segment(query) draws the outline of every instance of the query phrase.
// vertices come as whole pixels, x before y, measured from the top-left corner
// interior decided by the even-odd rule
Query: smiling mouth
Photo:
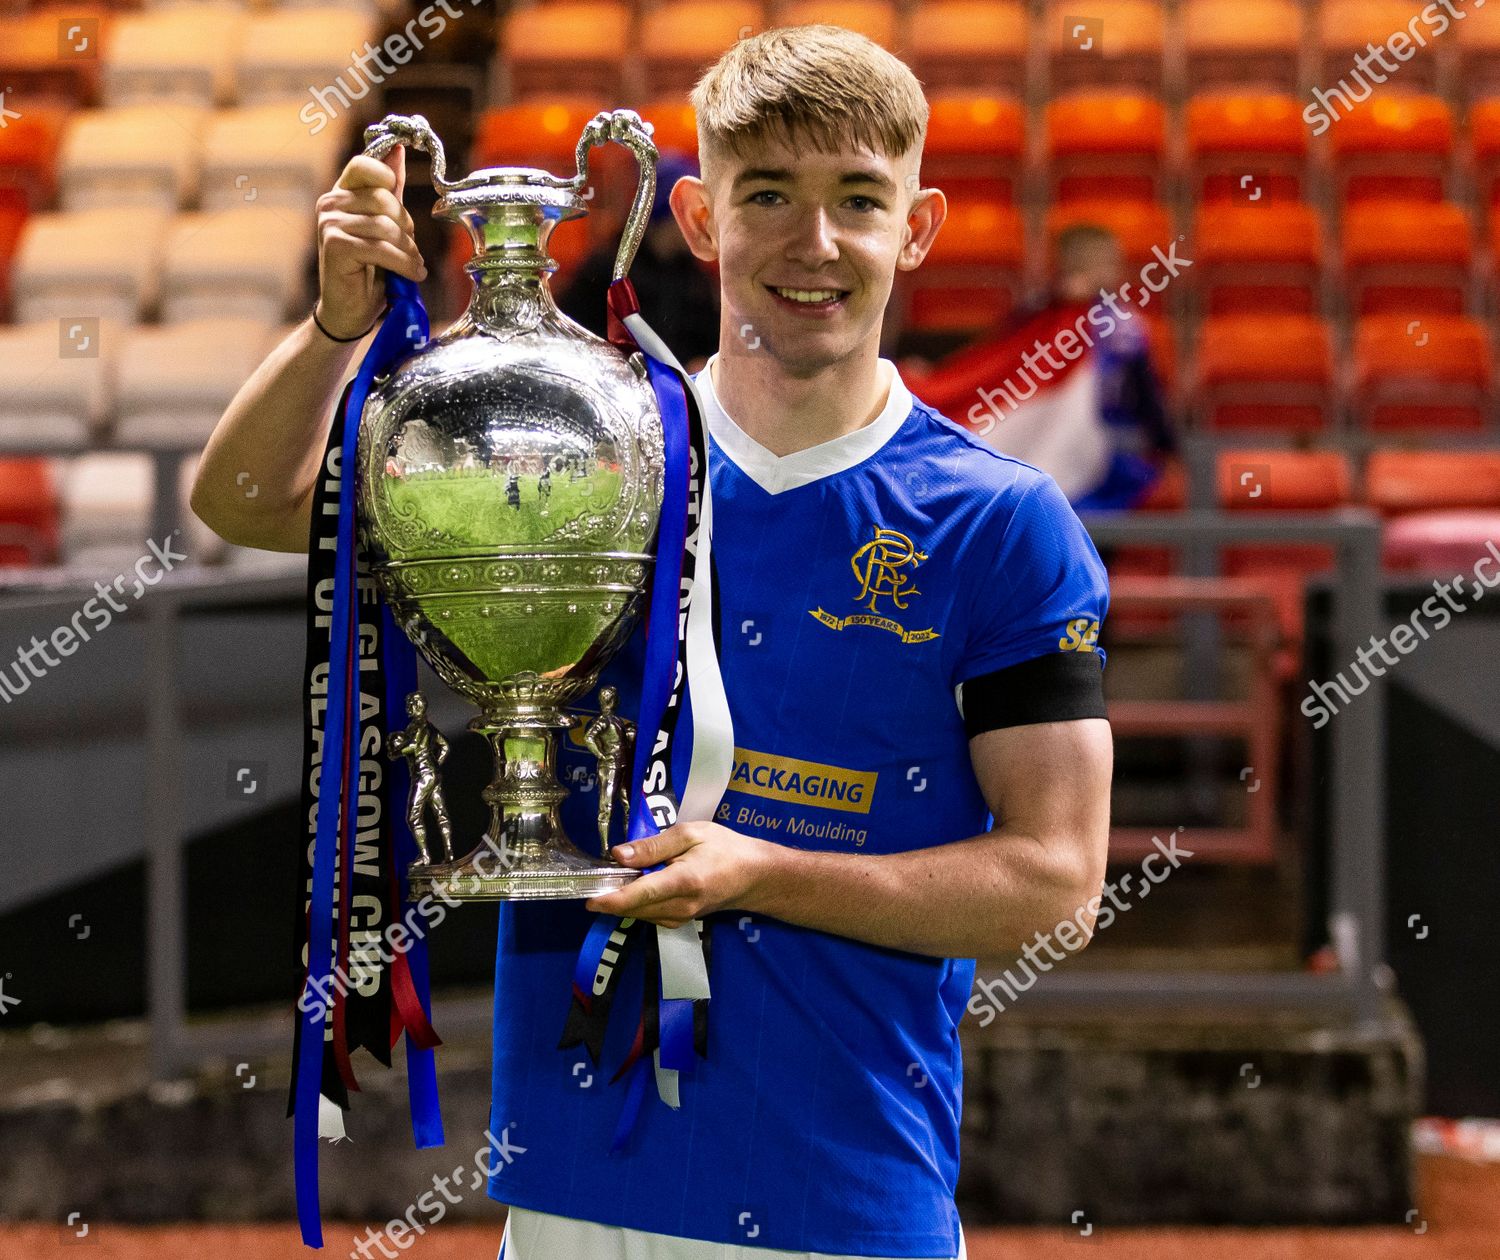
[[[767,291],[784,304],[797,308],[811,310],[828,310],[839,306],[849,297],[849,291],[832,288],[807,289],[766,285]]]

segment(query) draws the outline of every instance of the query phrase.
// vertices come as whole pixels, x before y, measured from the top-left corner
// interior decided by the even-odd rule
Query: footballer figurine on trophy
[[[392,733],[387,742],[386,755],[390,760],[402,755],[412,762],[408,814],[408,822],[424,865],[432,865],[426,831],[425,811],[429,803],[442,835],[445,861],[451,861],[453,852],[451,828],[437,768],[447,758],[449,747],[447,740],[426,717],[426,701],[420,692],[412,692],[407,699],[407,711],[411,721],[403,731]]]

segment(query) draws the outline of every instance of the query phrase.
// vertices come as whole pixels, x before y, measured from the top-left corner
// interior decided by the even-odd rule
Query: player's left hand
[[[720,909],[752,909],[748,904],[780,845],[740,833],[713,822],[698,821],[675,824],[657,836],[613,847],[612,856],[624,865],[640,869],[666,862],[664,869],[644,874],[619,890],[587,900],[586,909],[641,919],[672,928]]]

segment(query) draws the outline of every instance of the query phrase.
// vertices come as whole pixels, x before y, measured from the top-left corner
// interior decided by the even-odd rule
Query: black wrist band
[[[361,340],[377,327],[389,309],[389,303],[385,306],[369,329],[358,335],[346,338],[336,336],[323,326],[317,315],[317,304],[316,302],[311,314],[315,324],[322,333],[332,341],[343,343],[355,342]]]

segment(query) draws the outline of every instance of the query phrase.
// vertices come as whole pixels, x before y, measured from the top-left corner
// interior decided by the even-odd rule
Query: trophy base
[[[584,899],[623,888],[643,872],[588,856],[564,839],[543,845],[529,846],[533,851],[513,855],[511,862],[497,861],[485,846],[461,861],[425,866],[414,863],[408,874],[409,898],[415,900],[426,895],[461,901],[498,901],[544,899]]]

